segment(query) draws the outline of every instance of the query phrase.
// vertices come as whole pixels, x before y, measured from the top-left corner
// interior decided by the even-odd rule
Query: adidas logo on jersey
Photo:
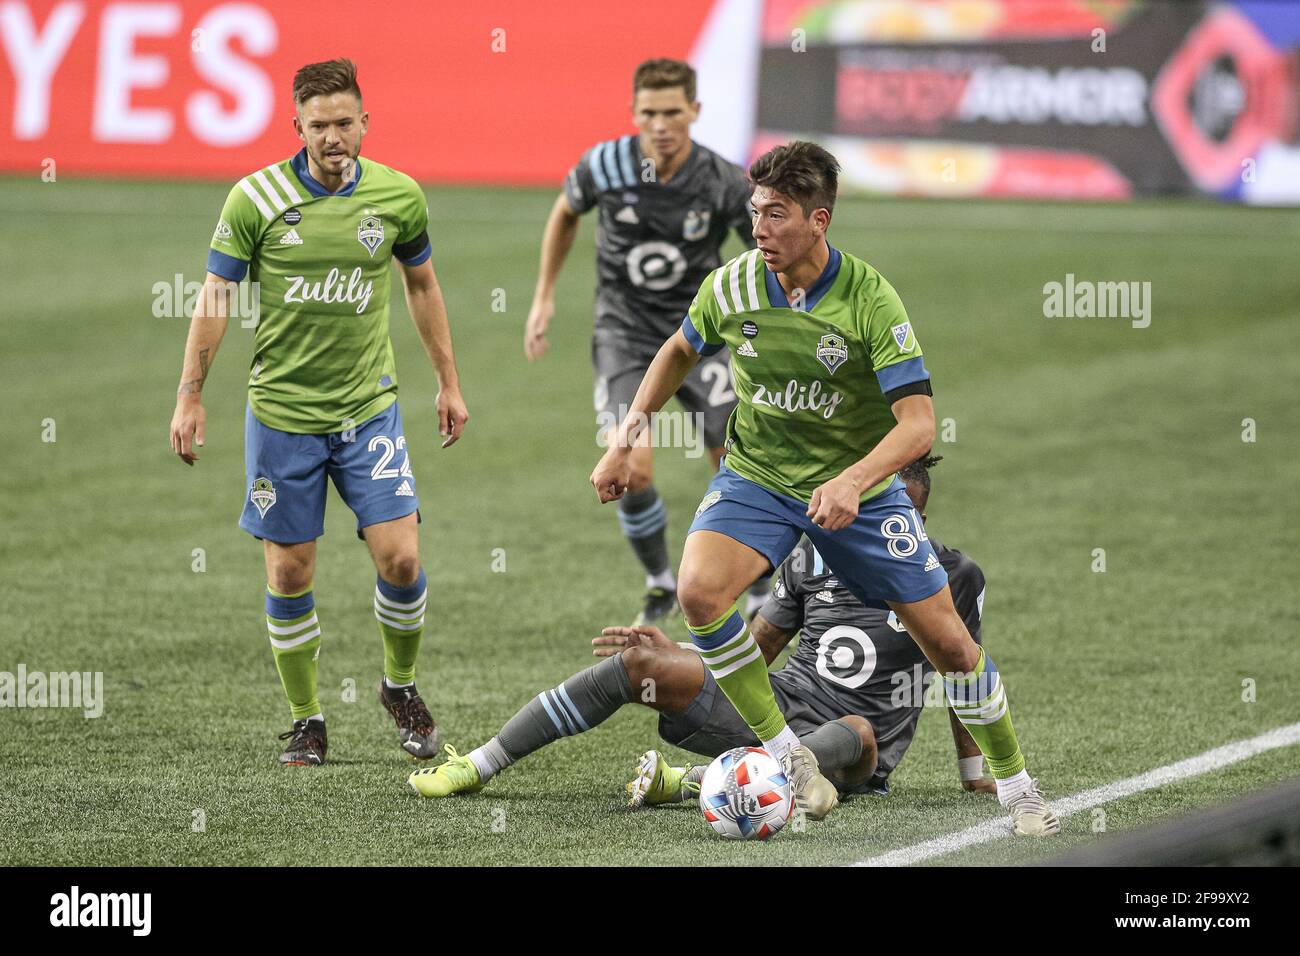
[[[923,570],[927,572],[935,570],[940,568],[940,562],[932,552],[927,560]]]
[[[620,212],[615,215],[615,220],[621,222],[629,224],[639,224],[639,219],[634,209],[630,206],[625,206]]]
[[[288,232],[280,239],[279,244],[284,245],[303,245],[303,240],[298,234],[296,229],[292,229]]]
[[[816,599],[828,603],[833,603],[834,597],[830,590],[822,590],[815,595]]]
[[[757,353],[752,344],[747,338],[736,351],[737,355],[748,357],[758,357]]]
[[[407,480],[403,480],[395,493],[396,496],[414,496],[414,493],[409,483]]]

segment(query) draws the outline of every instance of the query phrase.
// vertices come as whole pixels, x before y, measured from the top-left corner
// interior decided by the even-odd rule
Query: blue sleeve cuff
[[[923,357],[919,356],[899,363],[882,368],[876,371],[878,382],[882,393],[887,393],[897,388],[917,382],[929,380],[930,375],[923,362]]]
[[[398,257],[403,264],[408,267],[414,267],[419,265],[430,259],[431,255],[431,242],[426,241],[423,249],[419,252],[408,258]]]
[[[242,281],[247,273],[249,265],[247,261],[226,254],[214,249],[210,249],[207,264],[207,271],[230,281]]]
[[[684,335],[695,351],[703,357],[707,357],[716,354],[724,348],[726,344],[712,344],[706,343],[695,328],[688,314],[684,319],[681,328]]]

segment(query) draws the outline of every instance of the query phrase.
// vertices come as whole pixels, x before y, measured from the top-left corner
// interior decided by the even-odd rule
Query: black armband
[[[896,402],[908,396],[921,394],[929,396],[933,396],[930,379],[924,379],[900,386],[885,393],[884,396],[888,404],[892,406]]]
[[[395,243],[392,250],[392,254],[401,261],[409,260],[420,253],[430,244],[427,229],[407,242]]]

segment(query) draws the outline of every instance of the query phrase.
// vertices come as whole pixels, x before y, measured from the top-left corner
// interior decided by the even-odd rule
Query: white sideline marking
[[[1184,760],[1065,798],[1051,801],[1059,818],[1064,819],[1099,805],[1220,769],[1272,750],[1300,744],[1300,722],[1274,729],[1254,737],[1225,745]],[[853,866],[901,866],[910,865],[973,846],[1010,836],[1012,832],[1007,818],[1003,816],[959,831],[857,862]]]

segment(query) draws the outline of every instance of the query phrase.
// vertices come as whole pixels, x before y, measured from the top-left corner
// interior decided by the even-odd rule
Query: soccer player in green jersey
[[[389,333],[390,257],[399,260],[408,308],[439,381],[437,412],[444,449],[458,440],[469,417],[460,390],[445,307],[431,262],[426,198],[412,178],[359,155],[368,122],[352,61],[337,60],[303,66],[294,77],[295,130],[304,147],[297,155],[248,175],[231,189],[211,243],[206,281],[190,327],[171,431],[172,450],[192,466],[204,441],[203,386],[226,328],[233,291],[246,274],[258,285],[258,312],[245,421],[246,491],[241,526],[262,541],[267,572],[266,615],[271,646],[294,721],[280,763],[317,766],[326,757],[327,737],[317,690],[317,666],[322,632],[312,594],[317,540],[323,532],[327,475],[353,512],[378,572],[372,601],[384,649],[379,698],[397,724],[400,746],[424,760],[438,752],[439,732],[414,682],[423,626],[427,584],[418,549],[419,506],[399,408],[394,358]]]
[[[756,248],[733,259],[706,278],[679,330],[656,355],[618,432],[590,478],[602,503],[620,498],[628,488],[628,448],[701,356],[729,348],[739,403],[729,422],[725,458],[691,525],[679,572],[679,597],[693,640],[712,675],[758,739],[787,768],[800,806],[817,819],[836,806],[836,788],[820,773],[816,758],[791,732],[776,703],[761,652],[734,603],[749,582],[782,562],[804,532],[844,585],[868,606],[890,607],[943,678],[952,709],[979,746],[1018,834],[1058,833],[1060,824],[1029,775],[1012,726],[1005,691],[993,660],[974,642],[956,611],[946,575],[896,471],[929,451],[934,438],[932,391],[918,341],[897,292],[870,264],[830,246],[826,239],[837,191],[839,165],[830,153],[813,143],[794,142],[763,154],[750,167]]]

